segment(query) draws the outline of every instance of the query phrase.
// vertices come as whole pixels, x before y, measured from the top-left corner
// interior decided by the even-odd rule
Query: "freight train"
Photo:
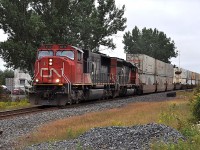
[[[33,85],[33,89],[29,94],[30,98],[29,99],[32,104],[37,105],[44,105],[63,106],[67,104],[79,103],[81,101],[112,98],[119,96],[126,96],[145,93],[158,92],[183,88],[190,88],[194,85],[200,83],[200,75],[196,73],[195,76],[195,81],[193,81],[193,73],[187,71],[187,76],[192,78],[185,80],[179,80],[185,70],[181,70],[173,67],[173,65],[162,62],[146,55],[138,54],[127,54],[127,58],[126,61],[122,59],[114,57],[110,57],[101,53],[96,53],[73,46],[64,44],[45,44],[38,48],[37,59],[35,65]]]

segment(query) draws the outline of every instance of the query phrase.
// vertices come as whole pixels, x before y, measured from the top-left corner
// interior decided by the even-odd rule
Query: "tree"
[[[10,69],[7,69],[3,71],[1,69],[0,72],[0,85],[5,85],[5,79],[8,78],[14,78],[14,71]]]
[[[169,59],[178,55],[178,53],[176,50],[175,44],[173,40],[171,42],[171,38],[168,38],[164,32],[161,32],[156,29],[149,29],[143,28],[142,31],[139,30],[137,26],[135,26],[135,27],[132,31],[132,32],[129,31],[124,34],[123,38],[124,49],[125,53],[134,54],[145,54],[160,60],[166,62],[166,63],[170,63]]]
[[[8,34],[8,40],[0,43],[0,54],[6,63],[8,67],[17,68],[28,71],[29,73],[33,73],[33,68],[36,57],[36,48],[42,43],[65,43],[70,44],[95,51],[97,51],[101,45],[114,49],[115,45],[110,37],[118,31],[123,31],[125,28],[126,18],[123,18],[125,6],[120,9],[116,7],[114,0],[58,0],[60,1],[54,0],[0,0],[0,21],[0,29],[3,29],[6,34]]]

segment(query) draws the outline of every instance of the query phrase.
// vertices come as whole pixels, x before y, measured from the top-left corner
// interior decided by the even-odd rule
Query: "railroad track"
[[[52,108],[50,107],[46,108],[42,106],[34,106],[32,107],[23,108],[19,109],[11,110],[4,111],[0,111],[0,120],[2,120],[8,118],[19,116],[25,115],[28,114],[40,112],[50,110],[56,109],[52,107]]]
[[[36,106],[30,107],[18,109],[13,110],[1,111],[0,112],[0,120],[21,116],[40,112],[52,111],[60,109],[66,109],[73,108],[81,106],[89,105],[94,104],[106,102],[112,100],[110,99],[103,99],[105,100],[101,100],[85,101],[77,104],[62,106],[64,107],[52,107]],[[123,97],[119,97],[115,98],[116,99],[114,100],[119,99]]]
[[[68,105],[61,107],[51,107],[37,106],[29,107],[20,109],[4,111],[0,111],[0,120],[2,120],[8,118],[19,116],[35,113],[40,112],[52,111],[60,109],[65,109],[77,107],[81,106],[94,104],[101,103],[109,101],[114,100],[133,97],[134,96],[129,96],[125,97],[119,97],[112,99],[97,100],[89,101],[82,102],[78,104]],[[174,98],[176,91],[169,91],[165,93],[169,93],[170,94],[166,94],[171,97],[172,95]],[[188,91],[186,90],[176,90],[179,91]],[[143,94],[146,95],[151,95],[149,94]],[[154,94],[153,92],[152,94]]]

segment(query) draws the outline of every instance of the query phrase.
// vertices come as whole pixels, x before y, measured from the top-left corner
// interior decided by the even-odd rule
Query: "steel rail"
[[[19,109],[9,110],[4,111],[0,111],[0,120],[2,120],[6,118],[9,118],[19,116],[33,113],[40,112],[45,110],[44,107],[40,106],[35,106],[31,107],[28,107]]]

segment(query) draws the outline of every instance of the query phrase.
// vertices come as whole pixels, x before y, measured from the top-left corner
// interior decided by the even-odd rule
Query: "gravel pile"
[[[117,100],[99,103],[86,105],[68,109],[63,109],[51,112],[50,111],[41,113],[18,117],[12,119],[0,120],[0,131],[4,131],[3,132],[0,136],[0,149],[14,149],[13,147],[13,143],[15,143],[15,139],[19,137],[32,131],[42,124],[58,119],[60,119],[72,116],[84,114],[90,112],[95,112],[113,108],[120,107],[129,103],[141,101],[147,101],[145,102],[156,101],[170,100],[174,98],[172,97],[166,97],[166,93],[158,93],[156,94],[146,95]]]
[[[178,142],[179,139],[184,139],[184,137],[177,131],[167,126],[160,124],[156,124],[152,123],[152,124],[143,125],[139,126],[127,127],[117,127],[99,128],[93,129],[78,138],[78,142],[82,143],[83,147],[90,147],[93,149],[127,149],[125,150],[132,149],[141,149],[145,147],[148,148],[151,141],[152,139],[162,141],[166,143],[172,142],[174,143]]]
[[[167,143],[177,143],[179,139],[185,140],[185,138],[177,131],[176,130],[164,125],[152,123],[152,124],[143,125],[130,127],[118,127],[96,128],[90,130],[82,135],[77,139],[69,141],[63,141],[52,143],[44,143],[32,146],[26,149],[28,150],[43,149],[53,149],[57,150],[66,149],[70,149],[74,150],[79,148],[85,150],[89,149],[94,150],[123,150],[144,149],[150,149],[150,143],[153,141],[161,141]]]

